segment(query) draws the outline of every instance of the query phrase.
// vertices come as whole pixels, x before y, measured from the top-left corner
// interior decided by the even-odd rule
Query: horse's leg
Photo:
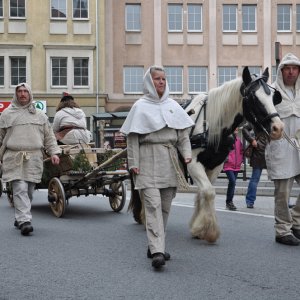
[[[197,194],[195,198],[195,207],[194,212],[192,218],[190,222],[190,228],[192,236],[201,239],[203,239],[209,242],[215,242],[219,238],[220,232],[216,216],[214,203],[215,195],[215,190],[210,181],[206,173],[203,165],[193,160],[188,166],[188,171],[194,182],[198,186],[198,190]],[[211,172],[211,176],[213,176],[214,172]]]
[[[216,167],[212,170],[206,170],[206,172],[207,176],[212,184],[214,184],[215,180],[217,179],[223,168],[223,162],[222,164]]]

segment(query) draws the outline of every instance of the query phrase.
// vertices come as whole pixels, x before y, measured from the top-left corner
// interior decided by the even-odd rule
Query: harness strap
[[[203,102],[203,104],[199,111],[195,120],[195,124],[192,128],[189,136],[191,138],[193,136],[194,130],[196,126],[198,120],[201,114],[202,109],[204,109],[204,113],[203,126],[204,132],[206,132],[207,121],[206,120],[206,106],[207,104],[208,96],[206,96]]]

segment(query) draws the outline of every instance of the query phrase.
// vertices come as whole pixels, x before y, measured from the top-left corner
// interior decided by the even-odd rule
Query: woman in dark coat
[[[254,203],[256,199],[257,186],[259,182],[261,175],[263,169],[266,169],[265,152],[265,148],[268,142],[268,138],[264,132],[259,132],[255,131],[251,123],[247,123],[243,126],[242,133],[247,142],[252,145],[253,150],[250,159],[250,165],[252,168],[252,174],[249,183],[246,198],[246,202],[247,208],[254,208]]]

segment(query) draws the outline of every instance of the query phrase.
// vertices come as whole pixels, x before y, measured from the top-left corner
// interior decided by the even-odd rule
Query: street
[[[55,218],[47,204],[47,191],[42,190],[35,192],[32,208],[34,232],[31,237],[23,237],[13,225],[13,208],[10,207],[4,193],[0,199],[1,250],[0,263],[1,276],[0,281],[0,300],[30,299],[165,299],[299,299],[299,283],[300,269],[298,265],[300,254],[300,247],[291,247],[275,243],[273,211],[273,200],[269,197],[259,197],[253,210],[246,209],[242,196],[236,196],[235,201],[238,211],[234,212],[224,210],[225,204],[224,195],[218,195],[216,201],[217,214],[221,229],[221,238],[213,245],[190,237],[188,226],[193,207],[193,194],[179,193],[173,203],[167,230],[167,251],[171,253],[171,259],[161,271],[155,271],[151,266],[151,260],[146,258],[146,234],[142,225],[137,225],[127,210],[127,206],[119,213],[112,212],[107,198],[99,196],[79,197],[71,198],[64,218]]]

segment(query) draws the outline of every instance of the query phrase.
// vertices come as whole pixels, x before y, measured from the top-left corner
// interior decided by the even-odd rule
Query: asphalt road
[[[0,300],[29,299],[146,299],[284,299],[300,299],[299,289],[300,267],[299,269],[300,247],[292,247],[276,244],[274,240],[273,218],[272,214],[273,206],[271,197],[258,199],[254,210],[246,209],[241,197],[236,197],[237,213],[224,210],[224,196],[218,195],[216,202],[217,214],[221,229],[221,236],[217,243],[213,245],[193,238],[189,235],[188,223],[192,213],[193,194],[178,194],[173,205],[168,225],[167,248],[172,257],[162,271],[154,271],[151,266],[151,260],[146,258],[146,236],[143,226],[137,225],[126,211],[127,205],[121,213],[114,213],[108,203],[108,199],[100,196],[78,197],[71,198],[64,218],[55,218],[47,204],[47,193],[43,191],[36,191],[32,209],[34,231],[31,237],[23,237],[13,225],[13,210],[8,204],[5,193],[0,199],[0,232],[1,236],[0,253]]]

